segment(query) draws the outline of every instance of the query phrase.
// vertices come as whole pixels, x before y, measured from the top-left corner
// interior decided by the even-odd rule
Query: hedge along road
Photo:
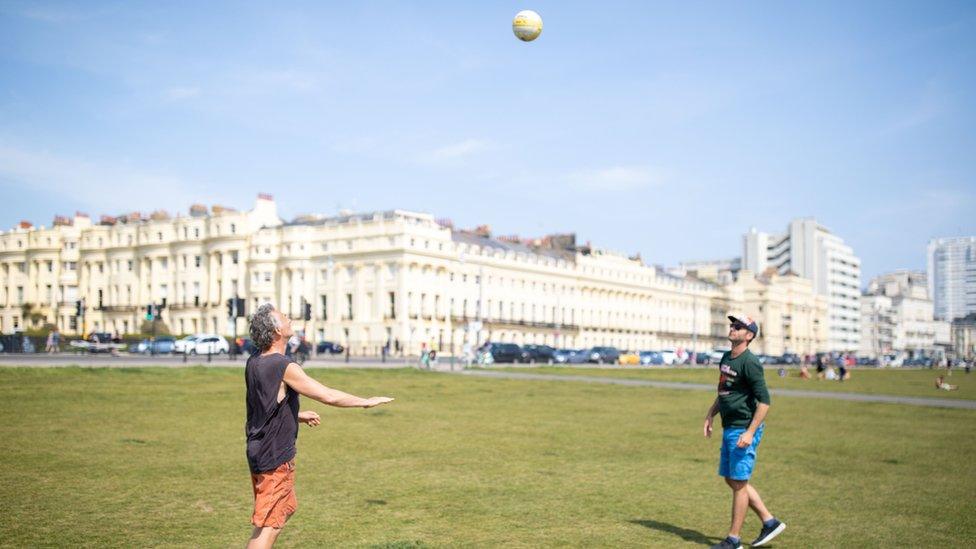
[[[703,384],[679,382],[657,381],[591,376],[543,374],[481,370],[466,370],[458,373],[465,375],[521,380],[556,381],[607,384],[637,387],[645,387],[714,392],[717,387],[713,384]],[[849,393],[787,389],[770,389],[770,393],[775,396],[827,399],[863,402],[869,402],[976,410],[976,401],[882,395],[874,395],[859,393]]]

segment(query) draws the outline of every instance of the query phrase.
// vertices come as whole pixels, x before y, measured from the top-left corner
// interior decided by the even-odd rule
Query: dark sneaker
[[[718,544],[713,545],[711,549],[742,549],[741,543],[736,544],[731,541],[727,538],[723,540]]]
[[[752,542],[751,546],[758,547],[765,545],[776,537],[785,530],[786,524],[778,520],[776,520],[772,525],[768,526],[764,525],[758,537]]]

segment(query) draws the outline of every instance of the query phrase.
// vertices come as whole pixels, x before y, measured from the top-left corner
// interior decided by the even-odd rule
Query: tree
[[[29,323],[31,328],[36,328],[38,324],[46,319],[46,315],[42,312],[36,309],[35,305],[31,303],[24,303],[21,307],[22,314],[25,324]]]
[[[140,328],[141,333],[145,334],[149,334],[153,333],[153,326],[155,323],[155,331],[156,335],[170,335],[170,330],[167,324],[159,318],[153,321],[143,321]]]

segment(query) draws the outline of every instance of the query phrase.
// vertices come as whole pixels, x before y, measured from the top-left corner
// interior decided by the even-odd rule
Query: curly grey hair
[[[272,314],[276,308],[270,303],[265,303],[258,308],[255,314],[251,316],[249,330],[252,342],[258,352],[265,352],[270,347],[274,340],[275,336],[275,330],[280,327],[278,318]]]

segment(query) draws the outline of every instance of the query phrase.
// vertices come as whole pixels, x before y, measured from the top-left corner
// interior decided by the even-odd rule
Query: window
[[[198,268],[201,266],[201,257],[200,255],[196,255],[195,258],[195,267]]]
[[[161,232],[157,232],[157,236],[159,241],[163,241],[163,233]]]
[[[320,295],[321,311],[321,320],[328,320],[328,300],[326,295]]]
[[[396,319],[396,297],[395,292],[388,292],[389,302],[389,318]]]
[[[53,261],[47,261],[46,264],[47,272],[51,273],[52,271],[53,273]]]
[[[168,268],[168,258],[164,257],[160,259],[161,270],[167,270]]]
[[[194,238],[197,238],[197,240],[200,236],[200,231],[198,227],[194,228]]]
[[[231,252],[231,258],[232,264],[237,265],[239,261],[239,257],[238,252],[237,250]]]
[[[265,273],[264,271],[264,280],[266,283],[270,283],[271,282],[272,274],[270,271],[266,271]]]
[[[347,320],[354,320],[353,311],[353,294],[347,292],[346,296],[347,314]]]
[[[132,272],[133,268],[133,260],[127,260],[127,270],[130,272]]]
[[[236,224],[232,223],[230,225],[230,230],[231,234],[236,234]]]

